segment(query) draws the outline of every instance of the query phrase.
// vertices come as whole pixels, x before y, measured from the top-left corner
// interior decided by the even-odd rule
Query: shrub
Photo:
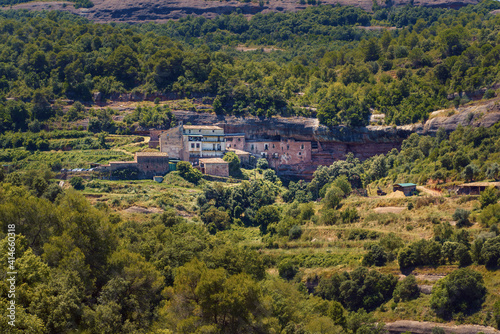
[[[460,243],[459,243],[456,249],[455,250],[455,259],[459,262],[459,266],[461,267],[465,267],[470,265],[471,263],[472,265],[472,258],[469,251],[466,246]]]
[[[340,212],[340,216],[342,220],[342,223],[346,224],[347,223],[353,223],[359,220],[360,217],[356,208],[348,208],[345,210]]]
[[[262,169],[264,170],[269,168],[269,165],[267,159],[263,158],[259,158],[257,161],[256,166],[256,168]]]
[[[388,258],[387,254],[382,247],[376,244],[374,244],[369,248],[369,252],[363,257],[362,264],[364,266],[373,266],[371,265],[379,266],[383,266],[387,263]]]
[[[289,236],[290,240],[300,239],[298,238],[300,238],[302,234],[302,230],[300,226],[298,225],[294,225],[289,231]]]
[[[279,275],[283,278],[289,280],[293,279],[298,272],[298,267],[292,259],[284,259],[279,263],[278,268]]]
[[[489,187],[483,191],[480,196],[479,201],[481,204],[481,209],[483,209],[492,204],[496,204],[498,200],[498,191],[493,187]]]
[[[70,183],[73,188],[77,190],[83,190],[85,187],[83,181],[84,180],[80,177],[73,177],[72,179],[71,177]]]
[[[500,236],[496,236],[498,237],[488,239],[485,241],[483,246],[481,250],[481,256],[485,264],[489,268],[493,268],[500,267]]]
[[[409,275],[398,283],[394,291],[393,296],[395,302],[403,301],[407,301],[415,299],[419,297],[420,293],[416,280],[414,275]]]
[[[338,211],[333,209],[325,209],[327,210],[323,210],[321,215],[320,222],[322,225],[326,225],[329,226],[334,225],[341,221],[340,215]]]
[[[233,152],[228,152],[224,155],[223,160],[229,163],[229,174],[234,177],[241,177],[242,175],[240,167],[240,160],[237,155]]]
[[[332,186],[326,193],[326,195],[324,199],[323,198],[323,202],[327,208],[336,209],[339,207],[342,198],[344,194],[342,190],[336,186]]]
[[[196,184],[200,181],[202,177],[202,173],[198,170],[192,167],[192,166],[189,162],[183,161],[179,161],[181,162],[178,162],[176,167],[179,172],[180,176],[182,177],[189,182]]]
[[[478,310],[481,306],[484,300],[486,293],[486,289],[483,283],[483,278],[481,274],[468,268],[463,268],[455,271],[444,278],[438,281],[432,291],[430,303],[431,307],[439,317],[447,318],[454,314],[459,313],[469,314]]]
[[[464,209],[458,208],[457,208],[455,212],[452,217],[457,222],[456,225],[458,227],[462,227],[469,226],[471,225],[469,220],[470,212],[470,211]]]
[[[391,274],[385,275],[380,273],[375,270],[369,270],[364,267],[359,267],[349,273],[336,274],[329,278],[325,278],[321,279],[315,293],[324,298],[330,300],[335,300],[341,302],[343,306],[352,311],[362,308],[368,311],[373,310],[391,298],[395,287],[397,283],[397,278]]]
[[[218,209],[212,206],[201,215],[201,219],[207,227],[208,231],[212,234],[214,234],[218,231],[223,230],[229,228],[231,222],[230,217],[227,212]]]
[[[499,223],[500,221],[500,204],[493,204],[488,206],[484,209],[483,210],[479,216],[479,220],[481,224],[487,227],[492,226]]]

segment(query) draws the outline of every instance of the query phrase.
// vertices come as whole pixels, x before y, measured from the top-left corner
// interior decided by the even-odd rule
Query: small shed
[[[227,177],[229,176],[229,163],[220,158],[205,158],[203,159],[199,159],[199,166],[202,173],[205,174],[214,176]]]
[[[417,193],[416,186],[417,188],[417,185],[413,183],[397,183],[399,184],[394,184],[393,189],[394,192],[399,191],[403,192],[405,196],[411,196]]]
[[[494,187],[498,189],[500,189],[500,182],[474,182],[472,183],[468,183],[460,185],[458,190],[458,194],[462,195],[466,194],[467,195],[478,195],[487,188],[490,187]]]
[[[164,179],[164,177],[162,176],[155,176],[154,175],[153,180],[159,183],[162,183]]]

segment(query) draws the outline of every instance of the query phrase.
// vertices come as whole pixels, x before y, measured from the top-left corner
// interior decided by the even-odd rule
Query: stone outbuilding
[[[205,174],[214,176],[227,177],[229,176],[229,163],[220,158],[203,158],[199,160],[199,167],[202,173]]]
[[[472,183],[468,183],[460,185],[457,193],[459,194],[476,195],[480,195],[480,193],[489,187],[495,187],[495,188],[500,190],[500,182],[474,182]]]
[[[142,179],[151,178],[158,175],[166,175],[169,171],[169,158],[167,153],[155,152],[140,152],[136,153],[133,161],[113,161],[106,165],[102,165],[96,169],[103,173],[108,173],[112,176],[113,172],[125,169],[137,170],[138,174],[138,178]]]

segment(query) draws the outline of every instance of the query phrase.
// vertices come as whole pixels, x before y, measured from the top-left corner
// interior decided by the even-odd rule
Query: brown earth
[[[272,0],[260,6],[258,2],[244,3],[237,1],[183,0],[93,0],[94,7],[87,9],[83,8],[75,9],[72,3],[55,1],[49,2],[33,2],[3,7],[5,9],[9,8],[35,10],[65,10],[85,17],[96,22],[134,22],[151,21],[162,22],[172,19],[178,19],[188,15],[212,18],[221,14],[228,14],[237,10],[243,14],[249,16],[259,13],[278,12],[293,12],[309,7],[299,3],[299,0]],[[470,4],[476,4],[480,0],[414,0],[413,4],[417,6],[442,7],[458,8]],[[322,0],[321,4],[331,4],[350,5],[359,7],[371,12],[374,2],[370,0]],[[409,4],[412,0],[392,0],[393,6],[403,6]],[[378,0],[380,6],[385,6],[386,1]]]
[[[426,322],[410,321],[406,320],[402,320],[391,323],[387,323],[384,328],[391,334],[396,334],[408,332],[418,334],[431,334],[434,327],[442,327],[446,334],[456,333],[454,334],[475,334],[481,332],[487,334],[499,334],[500,332],[492,327],[489,327],[477,325],[451,325],[440,323]]]
[[[408,209],[405,207],[379,207],[372,210],[378,213],[392,213],[399,214],[405,210],[406,209]]]

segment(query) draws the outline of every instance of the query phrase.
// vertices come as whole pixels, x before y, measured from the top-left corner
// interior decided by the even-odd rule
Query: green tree
[[[267,160],[268,159],[262,158],[257,159],[256,168],[262,169],[264,170],[269,168],[269,164]]]
[[[470,211],[464,209],[458,208],[455,211],[455,212],[452,217],[457,223],[456,222],[457,227],[471,226],[470,225],[469,217],[470,215]]]
[[[241,177],[240,160],[237,155],[233,152],[228,152],[224,155],[223,160],[229,163],[229,174],[232,176],[237,177]]]
[[[404,280],[399,281],[394,291],[393,296],[395,302],[403,301],[403,302],[415,299],[420,296],[420,292],[414,275],[409,275],[403,279]]]
[[[279,222],[280,218],[280,213],[277,207],[273,205],[264,206],[259,209],[255,217],[255,221],[259,226],[260,230],[263,235],[267,233],[267,229],[269,225],[275,223]]]
[[[486,294],[486,289],[483,282],[483,278],[481,274],[468,268],[462,268],[454,271],[442,279],[438,281],[433,289],[430,302],[431,307],[439,317],[448,318],[453,314],[461,312],[465,314],[469,314],[478,310],[483,302]]]
[[[80,177],[72,177],[70,181],[71,186],[76,190],[82,190],[86,187],[85,186],[83,182],[83,179]]]
[[[494,187],[487,187],[481,194],[479,198],[479,201],[481,205],[481,209],[485,209],[488,206],[492,204],[496,204],[498,200],[499,196],[499,194],[498,190]]]
[[[278,266],[278,270],[280,277],[289,280],[293,279],[298,272],[299,268],[298,267],[292,259],[286,258],[280,262]]]
[[[198,170],[192,167],[192,166],[189,162],[183,161],[179,161],[176,166],[177,170],[179,173],[179,175],[188,181],[192,183],[196,184],[201,180],[202,176],[201,172]]]
[[[329,188],[329,189],[326,193],[326,195],[324,199],[323,198],[323,202],[326,208],[337,209],[340,205],[340,203],[344,194],[344,192],[339,188],[335,186],[333,186]]]
[[[214,207],[210,207],[209,209],[204,212],[201,216],[202,220],[207,227],[210,233],[214,234],[218,231],[224,230],[229,228],[231,221],[230,217],[227,212],[218,209]]]

